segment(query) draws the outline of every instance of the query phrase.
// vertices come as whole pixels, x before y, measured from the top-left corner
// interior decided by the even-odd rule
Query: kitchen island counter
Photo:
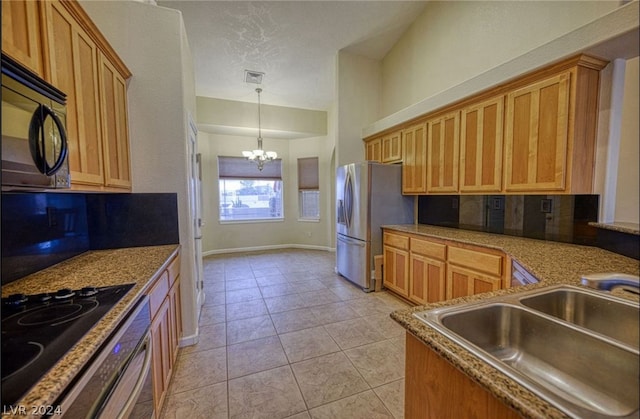
[[[62,288],[77,289],[88,286],[99,287],[134,283],[132,289],[73,347],[56,364],[53,368],[44,374],[42,378],[14,407],[24,407],[28,417],[31,410],[53,405],[91,358],[145,293],[154,277],[168,266],[169,262],[178,254],[180,245],[168,245],[91,251],[87,252],[10,283],[2,287],[2,298],[17,293],[30,294],[52,292]],[[3,408],[3,417],[11,414],[10,406]]]
[[[447,306],[482,300],[490,297],[559,284],[580,285],[581,275],[600,272],[618,272],[636,275],[640,274],[640,266],[637,260],[626,257],[598,248],[463,230],[425,225],[390,225],[382,227],[390,230],[459,243],[482,246],[502,251],[517,262],[538,279],[539,283],[418,306],[393,312],[390,316],[403,326],[407,331],[498,399],[515,410],[521,416],[531,418],[552,418],[567,417],[565,414],[457,344],[412,316],[416,312]],[[614,290],[612,294],[637,301],[638,297],[625,291]]]

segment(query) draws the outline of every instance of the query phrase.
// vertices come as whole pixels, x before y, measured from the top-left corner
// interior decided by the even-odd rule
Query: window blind
[[[282,160],[278,159],[265,163],[262,171],[258,170],[256,163],[245,158],[241,157],[218,156],[218,171],[219,179],[253,179],[276,180],[282,180]]]
[[[318,157],[312,157],[308,158],[298,158],[298,190],[319,190],[319,170]]]

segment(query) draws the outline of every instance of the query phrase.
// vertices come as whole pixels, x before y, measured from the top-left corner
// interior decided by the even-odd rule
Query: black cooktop
[[[16,294],[2,299],[1,316],[1,380],[2,388],[1,393],[3,406],[13,405],[36,383],[132,288],[134,283],[116,286],[102,287],[89,287],[78,290],[62,289],[54,293],[49,293],[32,295]]]

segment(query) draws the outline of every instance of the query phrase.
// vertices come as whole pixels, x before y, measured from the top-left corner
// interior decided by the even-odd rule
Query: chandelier
[[[243,151],[242,153],[245,158],[256,163],[259,170],[262,171],[264,166],[264,163],[269,162],[277,158],[277,153],[273,151],[263,151],[263,140],[261,136],[261,121],[260,108],[261,104],[260,99],[261,88],[256,88],[255,90],[258,95],[258,136],[257,138],[258,148],[251,151]]]

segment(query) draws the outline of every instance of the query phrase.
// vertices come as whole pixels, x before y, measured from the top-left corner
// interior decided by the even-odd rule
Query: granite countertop
[[[589,225],[598,228],[602,229],[615,231],[624,233],[636,235],[640,235],[640,224],[625,222],[601,223],[594,222],[590,222]]]
[[[77,289],[89,285],[98,287],[134,283],[134,287],[50,370],[42,378],[22,399],[17,402],[15,406],[25,406],[28,412],[34,407],[52,405],[131,309],[148,290],[150,280],[167,267],[168,263],[179,250],[179,245],[154,246],[91,251],[82,254],[3,286],[2,297],[17,293],[30,294],[55,291],[61,288]]]
[[[637,260],[619,255],[599,248],[501,235],[425,225],[387,225],[382,228],[396,231],[500,250],[515,260],[540,281],[539,283],[414,307],[393,312],[390,316],[424,343],[506,404],[510,406],[522,416],[530,418],[554,418],[567,417],[564,413],[532,393],[525,388],[435,330],[426,325],[411,315],[416,312],[447,306],[482,300],[491,297],[559,284],[580,285],[580,277],[585,274],[601,272],[617,272],[640,275],[640,264]],[[625,291],[613,291],[615,295],[637,301],[637,297]]]

